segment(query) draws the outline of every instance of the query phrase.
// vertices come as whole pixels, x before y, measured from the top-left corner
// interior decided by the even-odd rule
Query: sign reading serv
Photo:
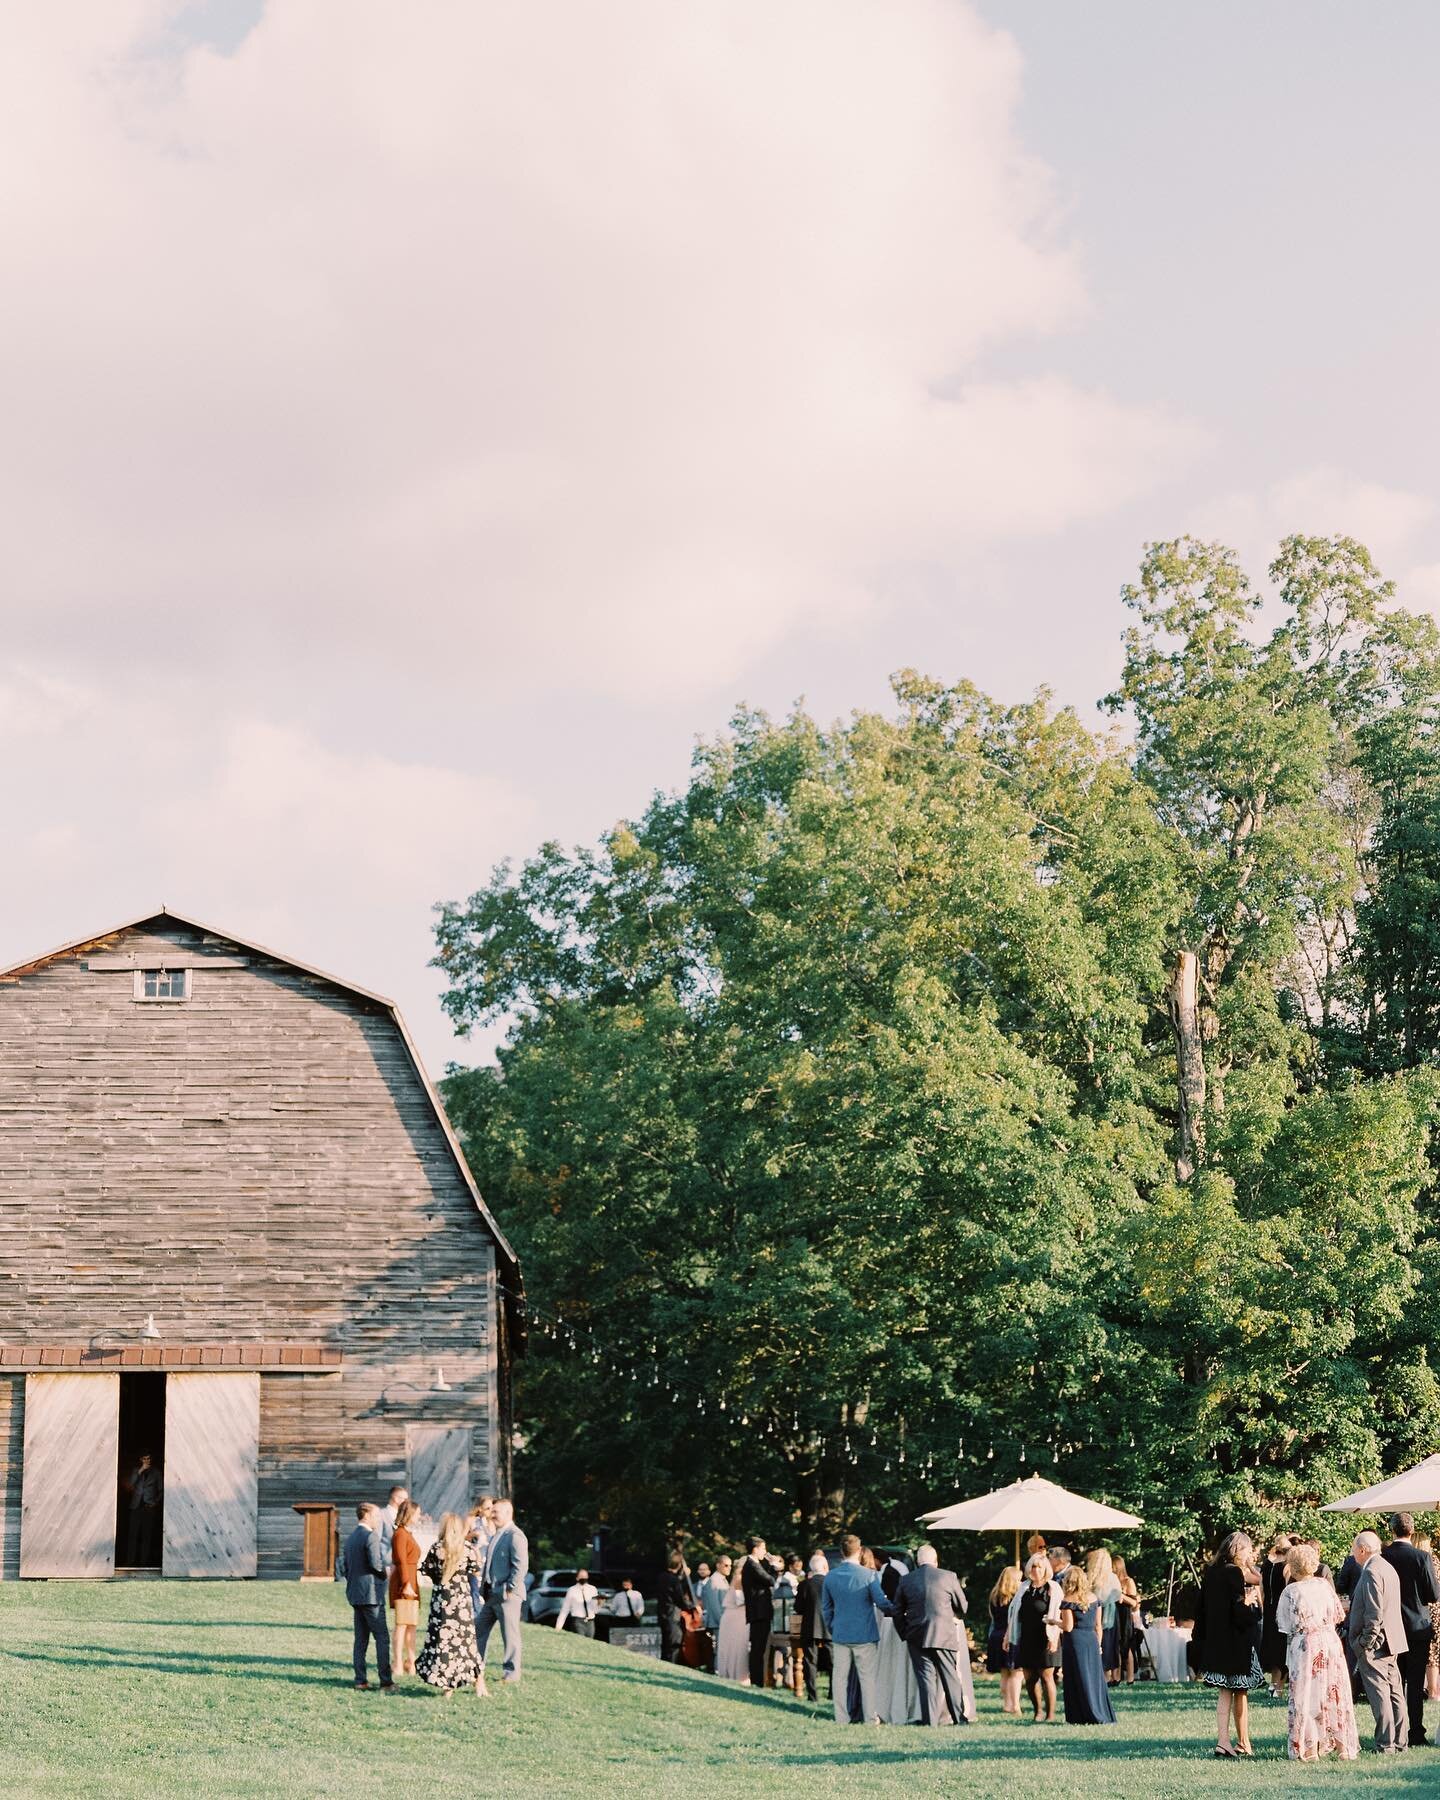
[[[658,1659],[661,1657],[661,1640],[658,1626],[620,1626],[611,1628],[608,1641],[612,1645]]]

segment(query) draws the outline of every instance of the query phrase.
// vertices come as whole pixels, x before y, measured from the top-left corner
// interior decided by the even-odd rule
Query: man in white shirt
[[[626,1623],[638,1622],[643,1616],[645,1605],[643,1597],[628,1578],[624,1578],[619,1589],[612,1596],[608,1607],[612,1616]]]
[[[595,1618],[599,1608],[598,1590],[591,1584],[588,1569],[579,1569],[577,1573],[575,1583],[566,1591],[560,1612],[555,1621],[555,1629],[564,1630],[568,1619],[572,1631],[577,1635],[590,1638],[595,1636]]]

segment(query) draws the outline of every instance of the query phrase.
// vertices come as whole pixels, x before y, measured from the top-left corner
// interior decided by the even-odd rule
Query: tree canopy
[[[690,782],[584,850],[549,845],[438,916],[438,958],[457,1025],[507,1021],[497,1067],[451,1072],[446,1094],[478,1176],[518,1241],[537,1322],[520,1378],[527,1493],[558,1541],[579,1542],[602,1520],[633,1542],[761,1528],[776,1541],[810,1538],[858,1517],[879,1538],[937,1501],[1036,1471],[1139,1510],[1154,1541],[1185,1552],[1222,1520],[1299,1514],[1396,1454],[1434,1445],[1440,1405],[1428,1358],[1437,1246],[1431,1149],[1440,997],[1440,765],[1434,746],[1435,630],[1400,609],[1358,544],[1295,537],[1281,547],[1264,605],[1227,550],[1186,540],[1151,547],[1127,599],[1136,614],[1112,706],[1134,725],[1102,735],[1045,695],[1015,707],[907,672],[894,679],[894,708],[831,726],[744,711],[697,752]]]

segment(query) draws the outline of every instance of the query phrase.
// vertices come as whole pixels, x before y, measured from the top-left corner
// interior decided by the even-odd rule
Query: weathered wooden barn
[[[431,1514],[461,1506],[476,1490],[506,1491],[509,1477],[509,1356],[517,1340],[519,1276],[514,1255],[484,1204],[396,1008],[380,996],[165,910],[0,972],[0,1573],[7,1577],[107,1576],[129,1564],[173,1575],[295,1577],[327,1571],[332,1515],[403,1480]],[[150,1542],[135,1531],[138,1458],[146,1451],[159,1475],[149,1494]]]

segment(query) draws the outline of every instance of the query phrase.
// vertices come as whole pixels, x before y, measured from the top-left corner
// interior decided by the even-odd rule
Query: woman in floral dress
[[[465,1521],[452,1512],[444,1514],[438,1538],[420,1565],[420,1572],[429,1577],[433,1585],[425,1645],[416,1660],[416,1671],[422,1680],[449,1695],[461,1687],[472,1686],[477,1697],[488,1697],[477,1649],[471,1578],[480,1574],[480,1557],[467,1539]]]
[[[1319,1554],[1313,1545],[1301,1542],[1290,1549],[1284,1564],[1289,1583],[1282,1591],[1277,1606],[1277,1628],[1289,1638],[1287,1665],[1289,1681],[1289,1757],[1299,1760],[1317,1760],[1331,1751],[1343,1760],[1354,1760],[1360,1751],[1352,1701],[1350,1678],[1337,1629],[1345,1614],[1333,1588],[1318,1575]]]

